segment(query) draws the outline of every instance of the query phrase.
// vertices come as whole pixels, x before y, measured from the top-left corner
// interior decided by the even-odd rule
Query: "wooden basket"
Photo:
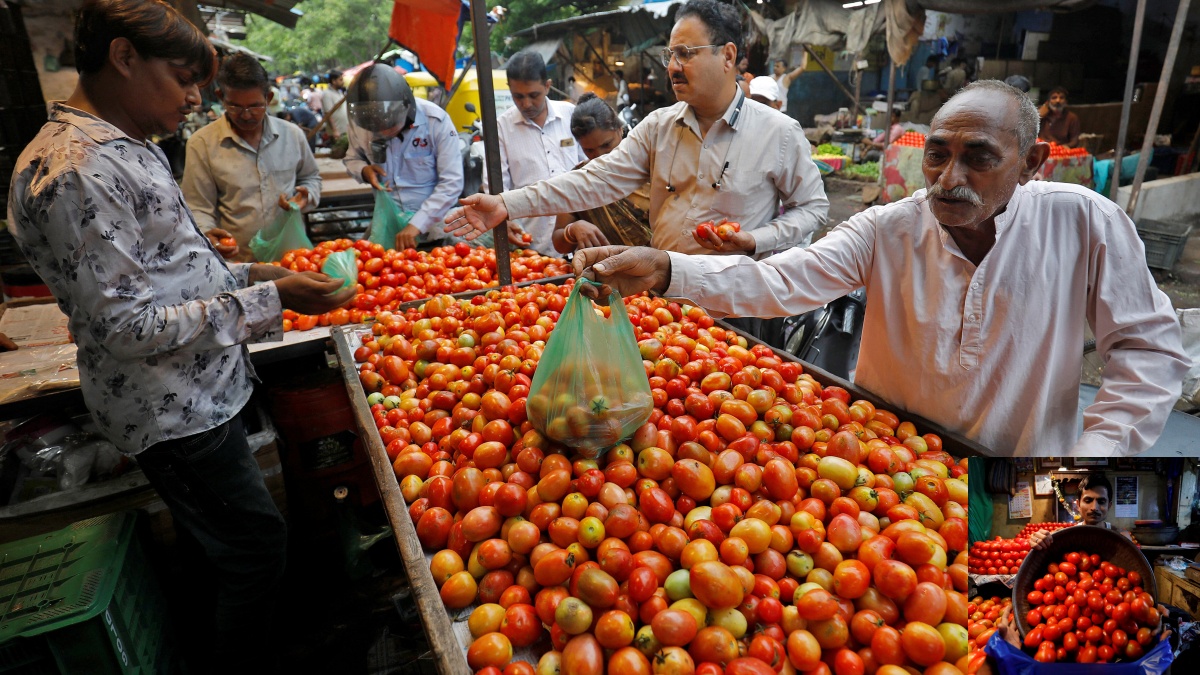
[[[1099,554],[1102,560],[1131,571],[1137,571],[1141,575],[1143,588],[1157,599],[1157,587],[1152,568],[1147,559],[1133,542],[1116,531],[1098,527],[1078,525],[1055,531],[1047,548],[1042,550],[1031,550],[1018,571],[1012,591],[1014,617],[1022,637],[1030,628],[1025,619],[1031,607],[1026,597],[1038,579],[1044,576],[1050,563],[1060,561],[1065,554],[1074,551],[1086,551],[1090,554]]]

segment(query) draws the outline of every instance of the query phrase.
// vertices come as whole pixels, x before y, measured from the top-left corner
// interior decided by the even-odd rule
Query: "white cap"
[[[749,85],[750,96],[761,96],[772,102],[779,101],[779,88],[774,79],[768,76],[757,76],[752,79]]]

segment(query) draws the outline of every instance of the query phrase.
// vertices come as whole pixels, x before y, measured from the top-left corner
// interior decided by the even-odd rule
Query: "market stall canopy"
[[[627,6],[614,10],[589,14],[535,25],[529,28],[513,33],[513,37],[527,38],[536,41],[529,47],[536,49],[548,62],[557,49],[564,36],[599,27],[615,27],[623,34],[629,47],[624,54],[629,55],[663,42],[671,27],[672,9],[684,0],[659,0],[661,1]]]
[[[294,8],[299,0],[204,0],[203,4],[207,7],[216,7],[253,13],[290,28],[295,28],[297,20],[304,14]]]
[[[918,9],[960,14],[981,13],[1003,13],[1023,11],[1058,11],[1062,12],[1083,10],[1095,4],[1097,0],[906,0],[911,13]]]
[[[228,53],[241,53],[246,54],[260,61],[269,62],[275,61],[272,57],[260,54],[244,47],[237,45],[220,38],[209,35],[208,40],[215,46]]]
[[[778,20],[766,19],[756,11],[749,12],[757,29],[768,36],[770,44],[770,59],[785,59],[791,47],[805,44],[822,46],[857,54],[863,53],[872,34],[886,29],[888,51],[893,61],[898,64],[907,62],[924,28],[926,10],[960,14],[981,13],[1001,13],[1032,10],[1077,11],[1095,4],[1096,0],[884,0],[847,10],[844,0],[805,0],[793,12]]]

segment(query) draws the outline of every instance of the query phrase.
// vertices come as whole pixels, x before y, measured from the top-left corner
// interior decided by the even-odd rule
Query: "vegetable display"
[[[493,249],[470,246],[463,242],[426,251],[385,249],[382,245],[363,240],[338,239],[319,243],[312,249],[297,249],[286,252],[278,264],[294,272],[321,271],[328,257],[339,252],[354,251],[357,268],[357,294],[348,306],[317,316],[299,314],[291,310],[284,310],[284,330],[308,330],[317,326],[358,324],[383,311],[394,311],[400,304],[436,295],[476,290],[496,284],[496,255]],[[511,273],[514,283],[570,274],[570,264],[562,259],[544,256],[531,249],[512,251]]]
[[[802,367],[719,326],[700,309],[641,295],[624,299],[655,409],[630,440],[591,460],[541,434],[527,420],[527,396],[545,346],[574,283],[490,290],[466,301],[439,295],[405,314],[382,311],[354,355],[371,410],[446,608],[466,621],[472,640],[465,654],[472,670],[488,675],[568,672],[572,675],[766,675],[779,672],[898,675],[910,672],[951,675],[967,671],[967,464],[944,452],[941,439],[838,387],[818,384]]]
[[[1024,538],[1010,539],[1002,539],[998,537],[993,540],[976,542],[971,545],[968,560],[968,569],[970,574],[983,575],[1005,575],[1016,574],[1019,568],[1030,550],[1030,546],[1028,540]]]

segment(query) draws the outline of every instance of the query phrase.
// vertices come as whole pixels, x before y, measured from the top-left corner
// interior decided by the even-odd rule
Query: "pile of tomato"
[[[1043,523],[1030,523],[1025,526],[1017,536],[1018,539],[1026,539],[1035,532],[1044,531],[1051,532],[1059,530],[1064,528],[1073,526],[1074,523],[1045,522]]]
[[[1054,142],[1050,142],[1050,151],[1049,158],[1053,159],[1067,157],[1086,156],[1090,153],[1084,148],[1070,148]]]
[[[1026,598],[1031,607],[1025,618],[1029,628],[1023,640],[1024,647],[1037,650],[1034,659],[1043,662],[1105,663],[1123,659],[1136,660],[1151,646],[1160,623],[1160,616],[1153,597],[1143,589],[1141,574],[1101,561],[1100,555],[1081,551],[1066,553],[1060,562],[1050,564],[1045,575],[1037,580]]]
[[[924,148],[926,139],[925,135],[915,131],[906,131],[902,136],[891,144],[906,147]]]
[[[495,285],[497,265],[494,249],[474,247],[462,242],[428,251],[388,249],[365,240],[338,239],[319,243],[312,249],[299,249],[287,252],[278,264],[295,272],[320,271],[327,255],[353,248],[357,253],[358,275],[357,294],[348,306],[317,316],[299,314],[290,310],[284,311],[284,330],[307,330],[317,326],[340,325],[361,323],[381,311],[394,311],[399,304],[436,295],[476,290]],[[531,249],[512,251],[511,272],[514,283],[568,274],[571,270],[569,263],[562,259],[544,256]]]
[[[645,296],[626,298],[655,407],[648,423],[597,459],[587,459],[541,434],[527,420],[526,403],[532,376],[573,283],[493,290],[465,301],[439,296],[404,314],[381,312],[355,355],[371,409],[446,608],[465,613],[473,640],[466,652],[469,666],[484,675],[525,675],[560,672],[575,675],[767,675],[792,670],[824,674],[953,675],[966,671],[967,659],[967,465],[943,451],[941,440],[838,387],[820,385],[799,366],[718,326],[700,309]],[[532,649],[536,663],[513,659],[516,650]]]
[[[1028,553],[1031,547],[1023,535],[1016,539],[1003,539],[998,537],[989,541],[978,541],[971,545],[968,558],[968,568],[970,574],[981,575],[1005,575],[1016,574]]]
[[[1011,607],[1012,603],[1011,597],[994,596],[990,598],[979,596],[970,600],[967,628],[970,644],[970,651],[973,662],[985,660],[982,649],[996,631],[998,622],[1005,611]]]

